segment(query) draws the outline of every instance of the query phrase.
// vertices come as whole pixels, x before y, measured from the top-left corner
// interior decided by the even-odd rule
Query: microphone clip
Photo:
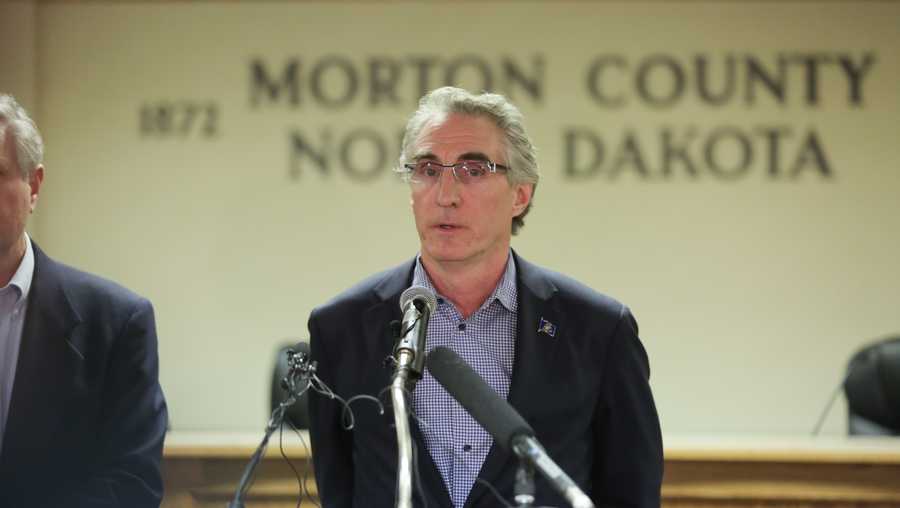
[[[311,360],[308,350],[302,350],[307,348],[301,348],[291,348],[286,351],[288,369],[284,377],[281,381],[282,388],[288,392],[289,396],[297,396],[299,391],[305,389],[310,379],[315,375],[317,368],[317,362]]]

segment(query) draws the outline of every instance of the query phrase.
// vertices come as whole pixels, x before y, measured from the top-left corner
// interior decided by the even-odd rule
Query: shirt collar
[[[16,271],[5,288],[12,286],[18,289],[18,294],[17,303],[28,296],[32,282],[34,269],[34,257],[32,245],[28,234],[24,232],[26,244],[25,253]]]
[[[505,270],[493,292],[485,301],[479,310],[489,306],[496,298],[509,312],[517,312],[517,303],[516,268],[512,255],[509,253]],[[433,285],[421,261],[421,254],[418,254],[416,260],[413,277],[412,285],[420,285],[432,290],[441,300],[442,298]]]

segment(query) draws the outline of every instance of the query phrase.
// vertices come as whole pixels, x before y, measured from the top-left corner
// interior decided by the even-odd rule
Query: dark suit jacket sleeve
[[[342,403],[317,393],[312,393],[308,399],[310,416],[310,438],[313,448],[313,462],[319,497],[323,508],[340,508],[353,506],[353,494],[354,475],[351,433],[345,430],[342,424]],[[342,352],[334,350],[341,346],[335,343],[340,337],[333,336],[325,337],[319,328],[316,313],[312,313],[309,322],[311,360],[318,362],[317,374],[327,386],[337,389],[337,363],[334,359]]]
[[[594,421],[596,449],[592,495],[596,506],[659,507],[663,467],[662,440],[658,417],[649,383],[649,364],[646,352],[638,337],[636,321],[625,307],[610,340],[604,366],[603,391]]]
[[[74,487],[74,491],[66,493],[63,506],[94,507],[159,507],[163,491],[160,469],[160,462],[167,421],[167,411],[162,391],[158,381],[158,363],[157,338],[153,310],[149,301],[141,298],[130,310],[122,328],[113,341],[108,360],[102,398],[102,415],[97,460],[89,478]]]

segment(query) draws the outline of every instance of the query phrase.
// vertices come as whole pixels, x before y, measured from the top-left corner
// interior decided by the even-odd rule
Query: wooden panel
[[[668,508],[699,507],[881,508],[900,507],[900,440],[848,439],[829,440],[791,439],[667,439],[664,483],[662,488],[663,506]],[[166,495],[162,506],[168,508],[221,507],[227,504],[259,438],[243,434],[173,433],[167,440],[163,464]],[[276,439],[257,471],[257,478],[246,500],[246,507],[294,507],[301,491],[296,475],[280,455]],[[285,451],[302,479],[305,474],[308,492],[315,498],[316,492],[307,448],[294,436],[289,440],[285,434]],[[315,506],[309,498],[301,506]]]
[[[684,506],[695,503],[705,506],[836,506],[900,506],[900,464],[851,464],[751,462],[691,462],[667,461],[663,491],[664,505],[669,506]]]
[[[249,460],[259,443],[260,435],[237,433],[210,433],[182,432],[167,435],[162,469],[166,492],[162,507],[167,508],[224,507],[233,497],[238,483]],[[301,482],[305,478],[305,487],[309,495],[302,497],[317,499],[317,492],[309,457],[307,432],[301,432],[299,436],[286,432],[280,447],[277,432],[270,442],[264,458],[257,469],[255,481],[246,497],[246,507],[295,507],[301,492]],[[282,447],[295,470],[290,467],[281,454]],[[300,506],[316,506],[310,499]]]

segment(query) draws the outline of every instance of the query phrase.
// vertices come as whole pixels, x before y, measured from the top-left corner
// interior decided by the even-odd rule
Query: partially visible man
[[[309,321],[312,358],[318,362],[318,374],[343,400],[359,394],[376,395],[390,383],[390,370],[380,368],[381,360],[391,353],[393,343],[389,323],[400,319],[399,296],[409,285],[423,285],[435,291],[439,301],[427,327],[427,350],[441,345],[453,349],[528,421],[551,456],[599,506],[659,507],[663,465],[661,433],[650,386],[648,358],[637,334],[637,324],[626,306],[567,277],[531,264],[510,248],[511,236],[523,226],[538,179],[535,149],[525,131],[521,113],[500,94],[474,94],[447,86],[425,95],[407,124],[399,167],[410,184],[412,210],[420,242],[419,256],[393,269],[374,276],[313,311]],[[495,445],[490,435],[427,373],[414,389],[412,405],[417,417],[410,427],[419,452],[415,505],[466,508],[500,506],[485,484],[492,484],[505,499],[512,498],[517,459]],[[333,400],[314,395],[309,398],[314,467],[323,507],[393,507],[397,472],[397,441],[390,416],[381,416],[364,405],[354,405],[355,427],[346,431],[344,408]],[[566,502],[539,479],[535,505],[566,506]]]
[[[35,208],[44,176],[42,139],[33,121],[11,96],[0,94],[0,507],[159,507],[162,496],[160,461],[167,420],[166,404],[158,380],[158,352],[154,317],[151,302],[114,283],[53,261],[25,233],[26,221]]]

